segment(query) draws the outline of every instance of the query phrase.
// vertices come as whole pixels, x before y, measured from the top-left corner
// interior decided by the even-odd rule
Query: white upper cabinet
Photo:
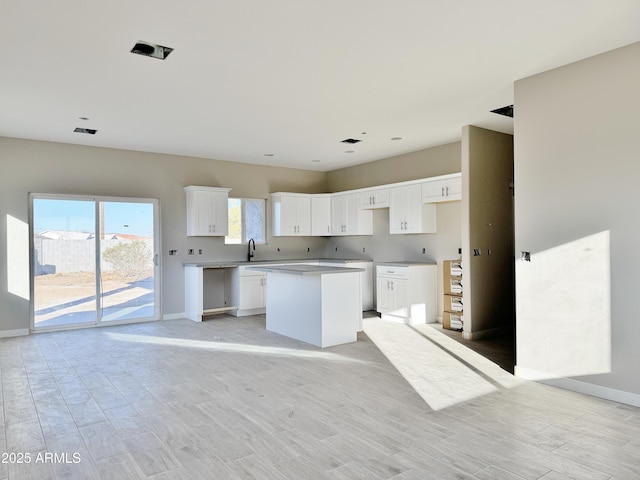
[[[373,230],[372,225],[372,212],[368,210],[362,210],[359,206],[359,193],[344,194],[332,195],[331,200],[331,235],[372,235]]]
[[[454,176],[426,181],[422,185],[422,201],[426,203],[452,201],[457,200],[461,200],[462,186],[462,181],[461,174],[455,174]]]
[[[231,189],[225,188],[194,186],[190,186],[183,188],[186,192],[187,202],[187,236],[226,236],[228,233],[228,193]]]
[[[382,189],[368,190],[359,193],[360,204],[360,208],[366,209],[387,208],[389,207],[389,188],[380,188]]]
[[[273,220],[272,231],[272,236],[307,236],[311,235],[311,204],[310,195],[306,194],[286,193],[276,193],[271,195]]]
[[[395,234],[435,233],[436,229],[436,212],[435,205],[431,204],[423,204],[422,199],[422,188],[420,184],[414,184],[414,185],[392,188],[390,192],[390,211],[389,215],[390,233]]]
[[[331,235],[331,196],[328,194],[318,194],[314,195],[311,195],[311,236],[327,236]]]

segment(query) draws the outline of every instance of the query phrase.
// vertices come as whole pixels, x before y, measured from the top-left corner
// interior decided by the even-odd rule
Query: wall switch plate
[[[171,255],[172,256],[177,254],[177,250],[173,249],[174,250],[169,250],[169,255]]]
[[[194,249],[188,249],[188,255],[193,255],[194,253]]]

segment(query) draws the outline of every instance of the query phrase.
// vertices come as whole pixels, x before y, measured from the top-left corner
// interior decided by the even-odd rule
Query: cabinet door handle
[[[445,187],[441,187],[441,196],[444,197],[445,195]]]
[[[447,185],[446,190],[446,195],[448,198],[449,194],[449,188]]]

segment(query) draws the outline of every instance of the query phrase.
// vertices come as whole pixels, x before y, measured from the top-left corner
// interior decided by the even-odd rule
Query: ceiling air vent
[[[509,105],[504,107],[493,110],[490,112],[506,116],[513,118],[514,114],[514,109],[513,105]]]
[[[80,133],[94,135],[97,133],[97,130],[93,129],[77,127],[74,130],[75,133]]]
[[[341,141],[341,143],[354,144],[358,143],[362,140],[357,139],[349,138],[346,139]]]
[[[173,48],[163,46],[149,43],[142,41],[138,41],[134,46],[131,51],[131,53],[146,56],[163,60],[173,51]]]

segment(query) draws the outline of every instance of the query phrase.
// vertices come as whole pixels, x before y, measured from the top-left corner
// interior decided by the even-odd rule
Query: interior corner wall
[[[463,294],[464,308],[464,338],[474,339],[496,334],[513,327],[515,303],[514,280],[514,241],[512,184],[513,180],[513,136],[472,126],[465,126],[462,130],[462,176],[463,180],[462,201]]]
[[[246,246],[224,245],[224,237],[186,237],[186,197],[183,187],[189,185],[221,186],[231,188],[230,196],[267,198],[272,191],[288,191],[317,193],[326,191],[326,173],[255,165],[198,158],[83,146],[0,137],[0,164],[2,168],[0,181],[0,333],[27,330],[30,322],[29,296],[13,294],[15,278],[8,279],[8,266],[17,256],[26,257],[21,262],[22,270],[11,272],[21,286],[28,277],[28,249],[14,248],[28,242],[28,235],[21,235],[16,239],[13,225],[27,226],[28,222],[28,193],[40,193],[155,198],[159,199],[161,219],[162,271],[162,311],[165,316],[184,313],[184,282],[183,261],[242,260],[246,254]],[[268,245],[258,245],[255,258],[316,258],[324,254],[326,239],[319,237],[271,237]],[[186,255],[187,249],[203,249],[203,255]],[[169,249],[178,249],[178,256],[168,256]]]
[[[531,262],[516,261],[517,329],[517,371],[536,372],[540,378],[565,378],[602,392],[627,392],[640,402],[640,376],[638,372],[638,346],[640,342],[640,312],[637,301],[640,265],[638,208],[640,204],[640,160],[640,94],[640,42],[518,81],[515,85],[515,230],[516,251],[531,251]],[[599,296],[598,314],[595,319],[589,304],[593,299],[590,290]],[[594,328],[603,332],[594,338],[590,331]],[[596,348],[589,345],[590,341],[600,341]],[[568,367],[568,362],[576,365],[573,373]],[[596,365],[592,357],[605,360]]]
[[[394,156],[364,164],[348,167],[327,172],[327,186],[330,192],[336,192],[387,184],[460,172],[460,142],[455,142],[401,155]]]

